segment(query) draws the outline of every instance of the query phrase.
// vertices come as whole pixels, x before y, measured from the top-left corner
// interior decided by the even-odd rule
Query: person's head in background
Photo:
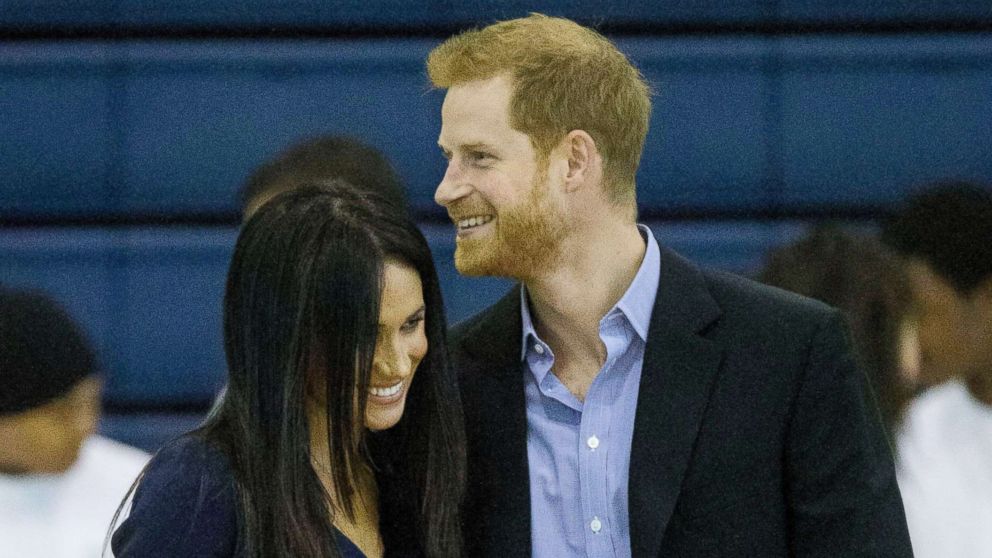
[[[822,226],[814,229],[800,240],[771,252],[759,277],[762,282],[819,300],[840,309],[847,318],[858,355],[869,379],[891,439],[898,428],[904,408],[911,398],[919,368],[919,351],[908,281],[898,257],[879,241],[871,237],[854,235],[834,226]]]
[[[324,135],[295,144],[260,166],[251,174],[242,188],[240,197],[245,221],[266,202],[279,193],[307,184],[335,178],[343,180],[355,186],[375,191],[402,207],[406,207],[406,201],[401,180],[384,154],[375,148],[351,137],[334,135]]]
[[[457,508],[461,492],[464,446],[459,398],[447,357],[444,316],[438,280],[426,240],[401,209],[380,193],[335,180],[282,192],[252,215],[241,230],[229,269],[224,302],[224,335],[229,374],[226,398],[201,432],[228,449],[247,502],[242,523],[249,526],[248,538],[264,556],[284,556],[293,548],[327,548],[334,544],[326,509],[350,516],[355,497],[373,461],[381,471],[394,462],[400,491],[382,496],[401,499],[411,514],[403,518],[418,532],[429,555],[449,556],[458,546]],[[330,471],[331,487],[322,486],[315,469]],[[372,431],[386,431],[370,440]]]
[[[967,382],[973,395],[992,404],[992,190],[968,183],[950,183],[929,188],[912,197],[884,229],[884,240],[904,256],[919,316],[923,379],[929,385],[957,377]]]
[[[95,430],[99,419],[101,383],[96,373],[96,358],[79,326],[56,303],[41,293],[0,287],[0,474],[51,474],[65,472],[76,461],[82,444]]]

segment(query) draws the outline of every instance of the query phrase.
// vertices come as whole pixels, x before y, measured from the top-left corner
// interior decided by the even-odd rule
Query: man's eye
[[[468,157],[473,163],[478,164],[486,164],[492,161],[494,157],[488,153],[484,152],[471,152]]]

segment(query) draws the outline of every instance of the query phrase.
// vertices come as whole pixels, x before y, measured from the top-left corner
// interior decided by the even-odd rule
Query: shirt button
[[[599,447],[600,442],[598,438],[594,435],[587,439],[587,445],[590,449],[594,450]]]
[[[543,355],[545,351],[543,347],[544,346],[538,345],[540,344],[535,344],[533,348],[535,352],[539,355]]]
[[[602,528],[602,523],[598,517],[594,517],[590,524],[590,528],[593,533],[599,533]]]

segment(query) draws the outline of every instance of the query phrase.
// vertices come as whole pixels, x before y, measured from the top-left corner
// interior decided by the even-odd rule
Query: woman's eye
[[[421,315],[420,317],[413,318],[404,323],[402,327],[403,331],[411,331],[415,330],[424,319]]]

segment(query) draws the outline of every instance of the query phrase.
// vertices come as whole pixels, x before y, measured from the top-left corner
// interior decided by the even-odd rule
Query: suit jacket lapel
[[[691,452],[722,356],[720,348],[696,334],[719,317],[720,309],[707,290],[702,275],[696,267],[673,252],[662,247],[660,281],[649,329],[638,396],[628,480],[631,546],[633,558],[657,557],[662,538],[678,497]]]
[[[479,409],[479,416],[486,417],[481,423],[487,426],[487,432],[476,433],[487,439],[479,446],[492,451],[493,467],[487,471],[499,478],[479,479],[496,487],[499,492],[492,501],[481,503],[491,511],[483,516],[490,524],[486,530],[484,548],[499,549],[501,556],[529,556],[531,552],[531,533],[529,475],[527,452],[527,424],[523,374],[521,360],[521,319],[519,307],[520,288],[515,287],[489,310],[486,316],[478,319],[479,327],[466,333],[464,346],[472,348],[469,365],[474,372],[482,375],[484,392],[477,402],[485,408]]]

